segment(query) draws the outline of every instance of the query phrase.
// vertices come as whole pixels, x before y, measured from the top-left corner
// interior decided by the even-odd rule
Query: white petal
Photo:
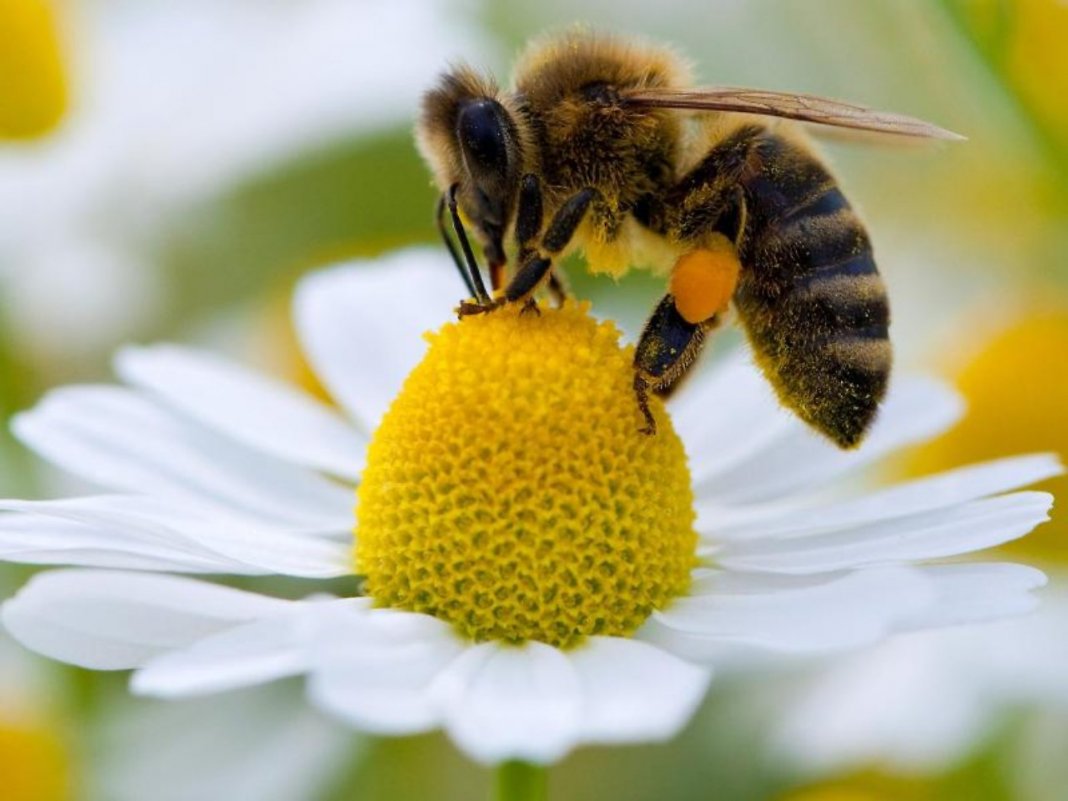
[[[312,578],[334,577],[351,574],[351,536],[345,541],[333,541],[301,531],[290,531],[234,519],[220,519],[211,515],[204,516],[178,502],[146,497],[116,495],[41,501],[0,500],[0,509],[21,511],[28,514],[0,516],[0,558],[22,561],[191,572],[284,575]],[[129,555],[158,560],[141,565],[128,563]],[[73,558],[64,562],[65,555]]]
[[[734,643],[779,651],[805,653],[843,649],[877,641],[908,617],[929,606],[935,595],[930,583],[919,571],[903,568],[880,568],[835,575],[801,577],[712,571],[693,586],[690,596],[675,600],[668,609],[655,613],[646,626],[653,630],[648,638],[670,648],[670,638],[662,629],[670,629],[705,640],[711,647],[710,653],[720,653],[723,643]]]
[[[136,694],[166,698],[195,696],[266,683],[277,679],[302,673],[307,665],[303,652],[290,641],[290,620],[274,618],[241,625],[202,639],[185,649],[172,651],[149,660],[131,679],[131,690]]]
[[[1032,567],[1011,563],[964,563],[921,566],[920,570],[929,577],[935,589],[936,597],[931,607],[911,616],[901,624],[901,628],[927,628],[957,625],[1016,615],[1032,611],[1040,603],[1032,592],[1045,585],[1047,580],[1045,574]]]
[[[293,603],[286,612],[233,627],[197,641],[183,649],[170,651],[147,661],[134,675],[131,686],[135,693],[168,698],[201,695],[260,684],[305,672],[309,663],[308,641],[315,637],[322,620],[333,618],[337,606],[347,607],[363,605],[363,601],[341,600],[332,602],[311,600]]]
[[[519,646],[485,643],[469,648],[437,678],[433,691],[444,712],[447,731],[458,746],[474,759],[485,764],[495,764],[512,758],[543,764],[558,760],[576,744],[581,736],[582,690],[578,676],[567,656],[556,648],[538,642],[529,642]]]
[[[708,669],[691,664],[647,643],[632,639],[591,637],[586,643],[566,653],[579,678],[582,691],[582,740],[586,742],[615,743],[665,740],[672,737],[687,724],[703,698],[712,675]]]
[[[421,359],[427,348],[423,333],[435,329],[453,317],[453,309],[466,292],[446,254],[439,249],[409,249],[375,261],[355,261],[313,274],[300,281],[294,301],[294,318],[305,353],[334,398],[352,415],[366,434],[373,431],[409,373]]]
[[[755,451],[720,467],[695,484],[695,491],[702,502],[733,505],[760,502],[823,487],[838,476],[855,471],[891,451],[912,443],[927,439],[947,428],[961,415],[963,408],[959,397],[941,382],[915,377],[900,379],[893,385],[876,421],[864,443],[856,450],[843,451],[799,422]],[[769,417],[765,422],[753,423],[750,434],[759,438],[764,425],[778,425]],[[716,447],[716,443],[688,442],[688,448]],[[709,409],[716,409],[717,398],[708,397]]]
[[[1053,499],[1048,493],[1020,492],[973,501],[948,508],[803,537],[730,542],[714,550],[716,563],[733,569],[778,572],[794,574],[819,573],[861,566],[932,559],[964,554],[1001,544],[1024,535],[1046,519]]]
[[[986,685],[988,672],[981,652],[963,652],[939,632],[920,636],[898,636],[872,649],[840,659],[818,673],[797,699],[788,699],[770,739],[773,752],[799,768],[819,773],[845,773],[881,763],[911,773],[943,770],[966,756],[973,744],[987,736],[999,710]]]
[[[672,421],[688,452],[692,479],[695,486],[704,486],[707,481],[730,470],[736,464],[766,448],[798,426],[798,422],[778,401],[766,380],[752,362],[752,354],[748,348],[740,347],[716,364],[693,377],[669,402]]]
[[[286,461],[322,470],[352,480],[359,478],[367,441],[339,415],[323,403],[285,384],[210,354],[174,345],[157,345],[150,347],[127,347],[116,356],[116,370],[124,380],[156,395],[171,407],[226,436]]]
[[[341,718],[358,729],[380,734],[399,735],[425,731],[440,726],[442,715],[430,692],[434,680],[464,650],[465,644],[446,623],[425,615],[387,610],[374,610],[366,614],[337,619],[326,637],[319,643],[308,685],[309,697],[319,708]]]
[[[183,578],[146,574],[85,570],[50,571],[35,577],[12,599],[2,606],[3,625],[24,645],[57,660],[95,669],[122,669],[138,666],[153,657],[241,623],[286,611],[290,602]]]
[[[134,699],[109,703],[106,719],[93,729],[93,792],[89,797],[120,801],[145,801],[147,792],[153,801],[215,801],[222,799],[269,801],[322,798],[345,770],[352,770],[364,754],[363,742],[353,734],[309,707],[297,682],[286,682],[175,703]]]
[[[144,536],[144,532],[130,528],[115,529],[103,526],[85,524],[48,516],[9,514],[0,516],[0,560],[33,564],[69,565],[123,569],[207,573],[234,573],[253,572],[241,565],[214,555]]]
[[[146,397],[128,389],[100,386],[81,386],[52,391],[34,410],[15,416],[13,430],[26,445],[58,465],[101,486],[173,498],[263,520],[333,528],[346,528],[352,519],[353,498],[351,490],[303,468],[282,462],[228,441],[192,421],[179,418]]]
[[[1054,454],[1036,454],[1026,456],[1012,457],[960,468],[907,482],[851,500],[835,504],[824,504],[801,510],[794,510],[772,517],[765,516],[755,522],[739,525],[718,525],[714,516],[710,517],[699,530],[711,542],[752,539],[798,537],[849,526],[855,526],[952,506],[983,497],[1019,488],[1062,473],[1064,468]]]
[[[658,649],[637,641],[595,637],[574,651],[562,652],[538,642],[516,647],[493,642],[476,646],[461,640],[447,624],[427,616],[392,610],[374,610],[333,623],[310,670],[309,693],[313,703],[360,729],[382,734],[409,734],[444,725],[463,750],[482,762],[498,762],[509,757],[553,762],[580,742],[628,742],[666,739],[683,727],[704,695],[711,673],[706,669],[685,663]]]

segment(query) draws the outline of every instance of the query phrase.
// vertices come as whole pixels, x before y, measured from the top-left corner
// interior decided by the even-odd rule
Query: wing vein
[[[624,96],[627,103],[636,107],[727,111],[785,118],[821,125],[912,137],[952,140],[963,140],[962,136],[946,129],[911,116],[875,110],[859,105],[813,95],[728,87],[710,87],[691,90],[663,88],[645,88],[628,92]]]

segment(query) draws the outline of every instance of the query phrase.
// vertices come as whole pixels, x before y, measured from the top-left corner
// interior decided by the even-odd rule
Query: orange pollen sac
[[[733,295],[738,280],[740,265],[736,250],[726,242],[722,248],[695,250],[685,254],[677,260],[670,279],[669,291],[673,295],[677,311],[688,323],[697,324],[703,322],[726,309]]]

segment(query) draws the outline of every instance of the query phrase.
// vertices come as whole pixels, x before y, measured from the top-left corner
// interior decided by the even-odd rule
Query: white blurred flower
[[[62,701],[65,691],[59,676],[0,632],[0,766],[4,801],[63,801],[77,797],[123,801],[213,801],[222,798],[286,801],[297,798],[314,798],[363,756],[362,742],[340,725],[322,717],[304,702],[298,687],[284,683],[232,693],[224,697],[191,701],[180,705],[138,700],[100,706],[95,715],[78,712]]]
[[[111,710],[107,721],[95,730],[92,739],[92,797],[114,801],[215,801],[219,799],[278,801],[318,798],[363,756],[363,743],[344,727],[321,716],[304,702],[298,687],[285,683],[175,704],[140,700]]]
[[[774,738],[774,749],[805,773],[834,774],[874,765],[907,772],[941,772],[958,763],[996,732],[1006,713],[1026,707],[1068,713],[1068,598],[1062,587],[1043,593],[1043,604],[1034,614],[981,626],[912,634],[844,659],[808,680],[797,698],[786,708]]]
[[[476,364],[443,361],[420,332],[447,319],[459,286],[441,257],[409,250],[379,264],[347,265],[306,278],[297,292],[295,317],[306,354],[343,412],[214,357],[172,346],[125,350],[116,365],[128,387],[74,387],[55,391],[14,424],[20,439],[49,460],[117,494],[39,502],[5,501],[0,556],[12,560],[93,568],[46,572],[33,580],[3,610],[3,621],[21,642],[54,658],[97,669],[135,669],[133,691],[161,697],[194,696],[306,674],[310,701],[362,730],[396,735],[443,727],[463,750],[480,761],[554,761],[581,743],[666,739],[683,727],[703,695],[714,665],[743,653],[808,655],[874,643],[894,632],[979,620],[1029,610],[1042,573],[1017,564],[942,561],[1022,536],[1045,518],[1051,499],[1045,493],[1009,491],[1060,471],[1045,455],[1001,460],[853,497],[857,471],[895,448],[934,435],[957,418],[960,403],[938,383],[899,379],[863,449],[837,451],[781,410],[744,354],[691,382],[654,439],[639,435],[628,362],[606,325],[589,341],[568,326],[595,326],[574,309],[534,317],[519,339],[481,339],[476,326],[525,324],[505,311],[441,331],[434,340],[474,349]],[[313,580],[352,576],[353,487],[362,481],[357,558],[371,590],[401,576],[398,605],[390,597],[280,599],[159,572],[295,576]],[[676,563],[684,581],[650,608],[644,592]],[[487,405],[471,409],[439,386],[488,388]],[[513,466],[547,441],[551,449],[530,474]],[[634,608],[638,618],[605,636],[604,621]],[[533,331],[562,338],[556,351],[530,346]],[[401,492],[372,518],[368,497]],[[410,484],[382,477],[385,464],[410,471]],[[516,515],[493,505],[498,480]],[[420,420],[404,438],[400,407]],[[371,545],[391,569],[372,574]],[[439,617],[405,610],[430,607],[440,593]],[[459,470],[483,470],[471,484]],[[680,529],[661,529],[679,512]],[[484,566],[464,579],[472,559]],[[545,381],[543,364],[561,380]]]
[[[246,0],[170,2],[163,0],[97,0],[65,8],[72,50],[72,107],[62,128],[50,138],[28,147],[0,149],[0,266],[6,309],[17,327],[42,347],[57,353],[84,352],[113,341],[157,313],[162,289],[151,258],[155,239],[175,213],[280,160],[338,138],[410,120],[421,93],[448,58],[484,53],[465,16],[446,0]]]

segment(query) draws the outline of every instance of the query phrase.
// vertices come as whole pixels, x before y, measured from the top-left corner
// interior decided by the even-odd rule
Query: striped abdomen
[[[888,336],[889,309],[885,288],[877,271],[867,233],[825,167],[802,146],[764,130],[754,138],[740,182],[745,198],[744,228],[740,251],[743,268],[734,302],[761,364],[782,400],[802,418],[845,448],[856,445],[871,423],[886,390],[891,363],[891,348]]]

